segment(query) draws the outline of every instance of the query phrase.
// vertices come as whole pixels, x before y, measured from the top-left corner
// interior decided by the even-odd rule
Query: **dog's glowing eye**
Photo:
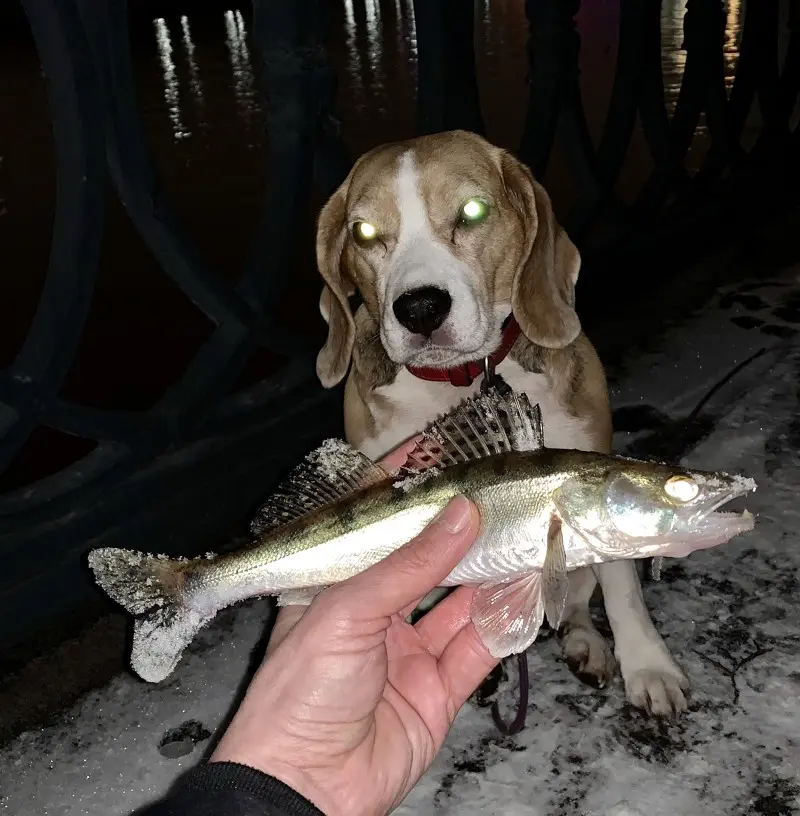
[[[485,219],[488,214],[488,207],[486,203],[480,199],[476,198],[471,198],[463,205],[460,211],[460,222],[468,224],[475,224],[480,223]]]
[[[377,228],[371,223],[364,221],[359,221],[354,224],[352,229],[354,237],[359,241],[363,243],[368,243],[374,240],[377,236]]]
[[[668,479],[664,485],[664,489],[668,496],[680,502],[688,502],[694,499],[699,493],[699,486],[693,479],[687,476],[673,476]]]

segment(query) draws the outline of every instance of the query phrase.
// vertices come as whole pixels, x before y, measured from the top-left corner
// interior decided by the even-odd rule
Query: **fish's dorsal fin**
[[[260,535],[304,516],[311,512],[333,504],[370,486],[389,479],[389,474],[365,455],[340,439],[328,439],[308,455],[302,463],[296,467],[259,509],[251,523],[250,530],[253,535]]]
[[[430,424],[413,450],[409,453],[406,467],[415,470],[425,470],[436,464],[444,466],[473,461],[504,452],[537,450],[544,447],[544,432],[539,404],[532,405],[526,394],[512,391],[503,397],[496,388],[490,388],[487,392],[467,399],[449,413]]]

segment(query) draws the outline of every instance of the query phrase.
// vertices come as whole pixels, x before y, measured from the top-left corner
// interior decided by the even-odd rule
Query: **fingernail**
[[[449,533],[455,534],[460,532],[468,525],[470,518],[470,502],[465,496],[455,496],[450,502],[441,512],[437,520]]]

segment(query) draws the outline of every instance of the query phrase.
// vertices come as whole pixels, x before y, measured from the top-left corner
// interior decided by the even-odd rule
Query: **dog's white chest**
[[[393,383],[374,389],[376,399],[367,405],[375,425],[375,434],[362,442],[359,449],[372,459],[378,459],[406,440],[422,431],[431,421],[448,412],[463,400],[479,392],[480,380],[467,387],[458,387],[450,384],[421,380],[403,368]],[[539,403],[542,412],[546,446],[554,448],[591,449],[592,445],[587,428],[587,422],[572,415],[555,399],[544,375],[528,372],[513,360],[505,359],[496,370],[514,390],[526,393],[532,403]]]

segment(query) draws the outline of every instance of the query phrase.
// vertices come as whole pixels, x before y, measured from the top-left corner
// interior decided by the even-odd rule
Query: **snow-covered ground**
[[[701,424],[709,434],[684,450],[687,465],[743,472],[757,479],[760,488],[748,505],[757,515],[756,530],[722,547],[665,564],[662,583],[648,583],[644,589],[656,624],[692,682],[692,707],[676,725],[655,721],[626,705],[620,681],[602,693],[581,685],[558,659],[558,647],[551,637],[529,650],[532,690],[527,729],[511,739],[498,735],[487,709],[466,705],[432,769],[399,809],[397,814],[501,814],[505,816],[778,816],[800,813],[800,608],[797,603],[800,550],[795,538],[800,522],[800,346],[779,338],[798,323],[800,298],[799,270],[790,270],[773,286],[758,290],[746,280],[667,332],[652,355],[631,357],[613,378],[612,398],[620,423],[636,431],[617,433],[617,449],[660,455],[670,444],[670,422],[684,416],[725,371],[763,346],[779,346],[744,370],[709,402]],[[24,733],[0,751],[0,812],[22,816],[124,816],[163,793],[179,775],[205,755],[212,734],[226,716],[271,612],[268,601],[257,601],[223,613],[198,637],[171,678],[155,687],[126,674],[87,696],[54,726]],[[501,706],[508,710],[515,699],[514,682],[507,682],[500,693]]]

